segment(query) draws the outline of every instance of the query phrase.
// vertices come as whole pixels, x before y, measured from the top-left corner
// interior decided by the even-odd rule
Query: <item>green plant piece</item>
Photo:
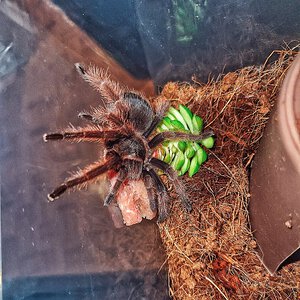
[[[172,142],[172,143],[171,147],[168,148],[172,150],[170,151],[175,154],[178,152],[178,148],[177,146],[176,148],[177,144],[176,142]]]
[[[159,128],[161,132],[162,131],[168,131],[169,130],[167,126],[163,124],[160,124]]]
[[[178,151],[175,156],[171,164],[172,167],[176,170],[180,170],[182,167],[185,161],[185,159],[184,154],[180,151]]]
[[[179,111],[172,107],[171,108],[170,106],[169,111],[176,119],[182,123],[186,130],[188,130],[188,127],[183,117],[180,113]]]
[[[171,122],[171,124],[175,130],[182,131],[186,131],[184,126],[180,121],[176,120],[170,120]]]
[[[179,176],[181,176],[185,174],[189,169],[190,165],[190,158],[189,160],[186,156],[184,162],[184,163],[180,171],[179,172]]]
[[[187,171],[190,177],[197,173],[200,167],[207,159],[207,152],[199,145],[202,145],[207,148],[212,148],[214,144],[214,137],[210,137],[203,140],[197,141],[176,141],[168,140],[163,142],[161,150],[157,152],[158,157],[173,167],[177,171],[179,176],[184,175]],[[183,105],[179,105],[178,110],[171,106],[168,112],[159,125],[157,131],[161,132],[164,131],[177,131],[195,134],[200,134],[203,129],[203,118],[193,114],[190,109]]]
[[[161,147],[158,149],[158,152],[159,158],[160,156],[163,161],[166,153],[166,152],[165,148]]]
[[[169,111],[166,116],[170,118],[172,120],[176,120],[176,119],[174,115],[169,112],[171,111]]]
[[[191,158],[194,156],[196,151],[195,150],[192,146],[192,144],[189,144],[188,147],[185,152],[186,157],[190,159]]]
[[[202,145],[209,149],[213,147],[214,145],[214,139],[212,136],[207,138],[205,139],[204,139],[201,141],[200,142]]]
[[[201,148],[198,143],[194,142],[192,144],[193,149],[197,150],[196,151],[200,149]]]
[[[198,162],[200,165],[206,161],[207,159],[207,154],[204,149],[201,148],[197,150],[196,154],[198,161]]]
[[[163,160],[165,162],[169,164],[171,162],[171,158],[172,158],[169,150],[166,146],[164,149],[165,150],[165,154]]]
[[[167,117],[164,117],[163,121],[163,125],[167,127],[166,128],[169,130],[172,130],[173,128],[171,121],[171,119]]]
[[[200,117],[196,115],[193,115],[192,121],[193,125],[194,131],[195,134],[199,134],[202,131],[203,127],[203,119]]]
[[[188,172],[189,177],[191,177],[197,173],[200,167],[200,164],[198,162],[197,156],[194,156],[191,161],[190,166]]]
[[[193,133],[194,130],[193,125],[192,119],[193,115],[192,113],[187,107],[180,104],[179,107],[180,114],[182,115],[185,121],[188,126],[190,131]]]
[[[183,152],[184,152],[187,147],[187,143],[184,141],[179,141],[177,144],[179,149]]]

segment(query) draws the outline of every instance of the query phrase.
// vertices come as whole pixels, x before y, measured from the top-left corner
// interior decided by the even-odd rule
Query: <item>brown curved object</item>
[[[299,126],[300,114],[300,57],[299,55],[292,65],[284,81],[277,106],[267,126],[258,151],[253,162],[250,185],[251,198],[250,203],[250,218],[251,226],[259,246],[259,253],[263,264],[273,274],[286,259],[299,249],[300,245],[300,130]]]

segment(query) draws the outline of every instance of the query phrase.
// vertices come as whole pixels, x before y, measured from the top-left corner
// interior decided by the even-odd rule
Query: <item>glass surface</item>
[[[118,78],[130,86],[147,92],[154,88],[147,88],[151,82],[140,80],[131,76],[109,57],[76,26],[67,19],[60,10],[50,5],[49,1],[24,1],[17,3],[9,1],[1,1],[0,7],[0,86],[1,154],[0,158],[1,180],[3,290],[5,299],[168,299],[168,285],[166,271],[164,267],[165,256],[155,222],[143,222],[135,226],[116,229],[95,185],[86,190],[67,193],[54,203],[48,203],[47,194],[67,177],[68,173],[99,159],[102,149],[95,143],[44,143],[42,136],[46,132],[56,131],[67,127],[70,121],[75,126],[84,125],[83,121],[77,118],[78,113],[100,103],[99,96],[79,76],[73,67],[76,62],[93,63],[110,68],[114,78]]]
[[[171,80],[190,81],[193,76],[198,81],[206,82],[208,78],[215,77],[223,73],[254,64],[261,64],[273,50],[280,49],[287,43],[294,40],[300,40],[300,20],[299,16],[300,4],[298,0],[285,1],[277,0],[168,0],[164,1],[156,0],[135,0],[136,12],[140,34],[150,74],[155,83],[162,85]]]
[[[287,43],[294,40],[300,40],[300,20],[299,16],[300,6],[299,0],[284,1],[280,0],[178,0],[144,0],[124,1],[112,0],[108,1],[90,0],[54,0],[66,13],[70,18],[87,32],[118,60],[130,73],[146,76],[148,73],[157,85],[161,85],[170,80],[190,81],[194,74],[198,80],[207,81],[208,77],[217,76],[221,73],[254,64],[261,64],[273,50],[280,49]]]
[[[60,0],[53,0],[53,2],[63,8],[68,17],[73,20],[76,24],[82,28],[94,39],[100,44],[122,65],[132,74],[140,78],[149,77],[149,73],[144,50],[141,39],[138,25],[139,21],[136,14],[135,5],[134,1],[126,1],[112,0],[108,1],[88,0],[74,0],[70,1]]]

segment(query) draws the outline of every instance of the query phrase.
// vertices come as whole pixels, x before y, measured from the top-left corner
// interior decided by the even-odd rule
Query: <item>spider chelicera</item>
[[[195,135],[178,131],[174,132],[168,131],[155,134],[154,131],[165,115],[169,107],[169,103],[163,102],[157,105],[156,109],[152,108],[149,101],[136,92],[130,91],[109,78],[107,72],[92,66],[86,67],[77,63],[76,68],[83,79],[99,92],[105,104],[94,109],[90,112],[82,112],[78,116],[88,121],[89,125],[81,128],[71,127],[65,131],[57,133],[50,133],[43,136],[45,142],[55,140],[88,141],[103,142],[106,150],[103,158],[68,178],[49,195],[48,199],[52,201],[56,199],[67,190],[74,187],[82,187],[107,171],[114,171],[117,175],[117,179],[111,187],[109,192],[104,201],[104,205],[108,205],[113,201],[122,185],[128,180],[143,180],[146,188],[151,209],[158,212],[158,221],[161,222],[169,216],[169,197],[166,187],[156,171],[161,170],[166,174],[173,185],[185,210],[189,212],[192,208],[184,187],[175,170],[168,164],[153,156],[154,149],[165,140],[180,140],[199,141],[212,135],[212,131],[206,131],[199,135]]]

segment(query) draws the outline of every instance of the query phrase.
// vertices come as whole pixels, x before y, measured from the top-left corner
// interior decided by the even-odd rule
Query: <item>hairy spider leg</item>
[[[156,114],[151,124],[147,130],[143,133],[143,136],[147,138],[153,131],[158,125],[162,120],[164,117],[166,113],[169,108],[169,104],[168,102],[164,102],[163,104],[162,102],[158,109]]]
[[[87,182],[108,171],[108,170],[113,168],[119,161],[120,160],[118,156],[113,156],[103,164],[101,165],[95,165],[97,166],[91,168],[87,167],[88,170],[84,170],[77,175],[67,180],[59,186],[50,194],[48,196],[49,201],[53,201],[56,199],[68,189]]]
[[[69,131],[58,133],[56,133],[44,134],[43,138],[45,142],[49,141],[50,140],[62,140],[66,139],[75,140],[88,140],[109,139],[118,139],[123,137],[125,136],[121,134],[116,130],[110,130],[106,131],[96,130],[82,129],[82,131]]]
[[[177,173],[170,165],[159,159],[155,158],[151,158],[150,163],[153,166],[161,170],[166,173],[170,180],[174,185],[174,187],[177,193],[180,198],[182,204],[186,211],[189,212],[193,209],[186,194],[186,191],[184,186],[182,182],[178,177]]]
[[[162,143],[163,141],[168,140],[175,140],[194,141],[199,141],[214,135],[213,131],[209,130],[208,130],[198,135],[177,131],[175,132],[169,131],[161,132],[156,135],[150,140],[148,144],[150,148],[153,148]]]
[[[154,187],[153,180],[151,176],[148,171],[144,169],[142,173],[144,180],[145,187],[147,191],[148,198],[150,203],[150,208],[153,212],[156,211],[157,207],[157,205],[156,201],[157,201]]]
[[[170,198],[169,196],[166,188],[160,177],[159,177],[153,169],[149,169],[151,170],[147,171],[153,181],[155,188],[156,186],[157,198],[158,219],[157,222],[162,222],[168,217],[169,213],[169,208]]]
[[[106,197],[104,201],[104,205],[107,206],[109,206],[114,199],[119,189],[125,180],[126,180],[127,176],[127,172],[125,168],[121,168],[117,176],[116,182],[114,184],[111,188],[111,189]]]
[[[109,78],[109,74],[105,71],[103,69],[99,69],[94,66],[90,66],[86,67],[76,62],[75,66],[78,72],[85,81],[86,81],[101,94],[104,99],[107,100],[112,99],[110,100],[117,101],[124,93],[124,91],[117,82],[114,81]]]

